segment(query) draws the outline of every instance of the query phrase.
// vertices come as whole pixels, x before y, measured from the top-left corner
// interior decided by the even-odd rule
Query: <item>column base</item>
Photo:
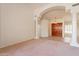
[[[70,43],[70,46],[77,47],[79,47],[79,44],[77,43]]]
[[[34,39],[39,39],[39,37],[35,37]]]

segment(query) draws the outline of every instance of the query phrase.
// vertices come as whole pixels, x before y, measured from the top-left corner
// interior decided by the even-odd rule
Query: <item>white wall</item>
[[[77,16],[77,38],[79,44],[79,13]]]
[[[64,17],[64,24],[64,28],[67,28],[65,26],[68,25],[72,25],[71,13],[68,12]],[[64,41],[68,43],[71,41],[72,37],[72,33],[67,33],[65,30],[64,35]],[[69,29],[70,29],[70,28],[69,27]]]
[[[44,19],[42,20],[41,21],[41,35],[40,33],[41,37],[48,37],[48,20]]]
[[[1,15],[0,17],[0,44],[1,42]],[[1,14],[1,5],[0,7],[0,16]]]
[[[1,11],[0,16],[0,22],[1,20],[0,25],[1,25],[0,30],[1,30],[0,35],[1,33],[0,38],[0,48],[3,47],[14,44],[19,42],[28,40],[34,38],[34,29],[35,31],[34,27],[33,14],[33,8],[29,7],[31,6],[24,5],[20,4],[22,5],[18,4],[2,4],[1,6],[0,4],[1,8],[0,6],[0,13]]]

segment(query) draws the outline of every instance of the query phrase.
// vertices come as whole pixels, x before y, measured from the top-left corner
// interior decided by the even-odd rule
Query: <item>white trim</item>
[[[65,37],[64,40],[64,42],[69,43],[70,43],[71,37]]]
[[[79,47],[79,45],[77,41],[77,14],[74,9],[73,7],[71,11],[72,17],[72,39],[70,43],[70,45],[75,47]]]

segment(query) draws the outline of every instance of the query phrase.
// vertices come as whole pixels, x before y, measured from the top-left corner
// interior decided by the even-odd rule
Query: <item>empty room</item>
[[[79,56],[79,26],[78,27],[79,23],[79,3],[0,3],[0,56]]]

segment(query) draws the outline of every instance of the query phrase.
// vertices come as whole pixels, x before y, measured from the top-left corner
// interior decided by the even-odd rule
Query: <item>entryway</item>
[[[58,37],[62,37],[62,23],[52,23],[51,26],[51,34],[52,38],[53,36]]]

